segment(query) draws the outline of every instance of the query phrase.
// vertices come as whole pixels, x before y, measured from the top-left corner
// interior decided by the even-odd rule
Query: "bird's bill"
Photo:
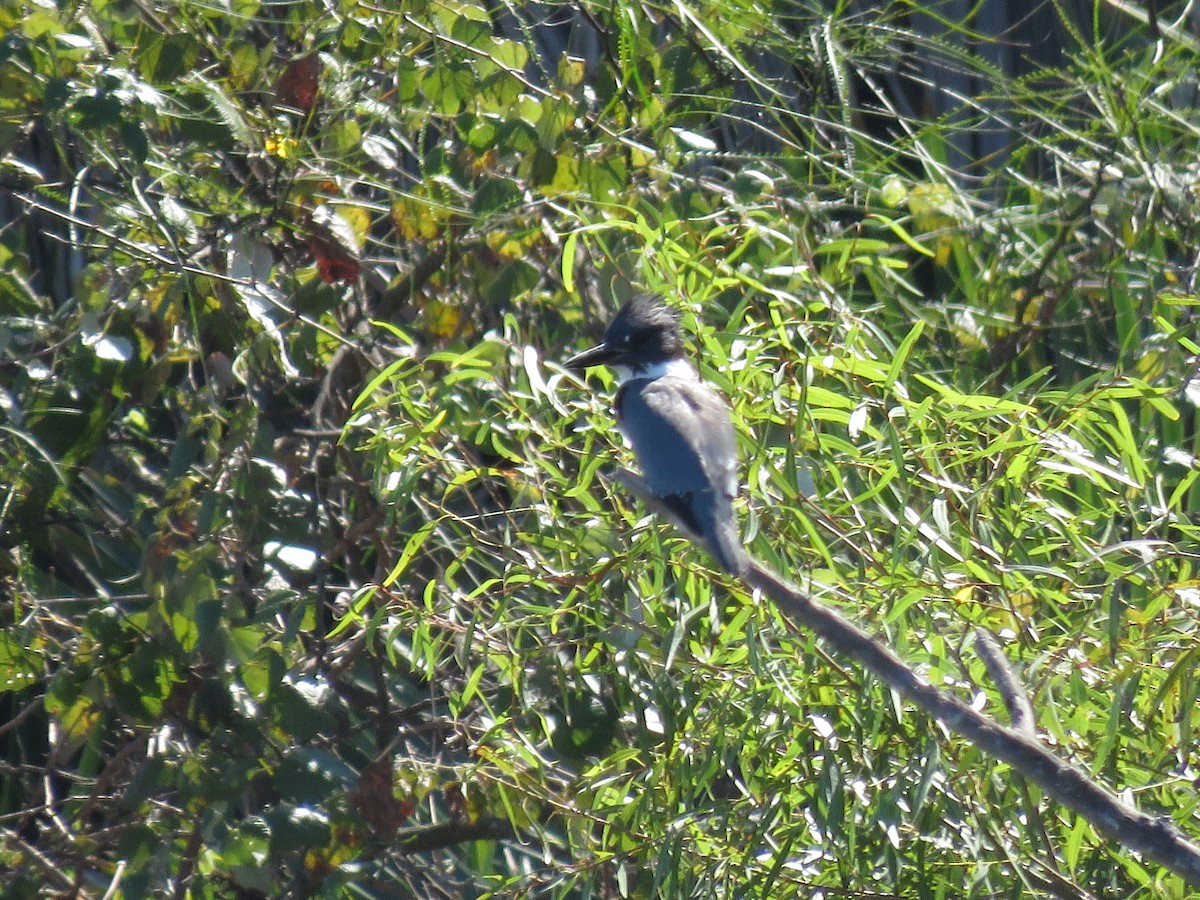
[[[591,348],[581,352],[570,358],[563,364],[564,368],[572,370],[581,370],[589,367],[608,364],[615,358],[616,354],[606,343],[601,343]]]

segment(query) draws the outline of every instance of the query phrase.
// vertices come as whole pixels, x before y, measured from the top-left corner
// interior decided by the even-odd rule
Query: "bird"
[[[686,356],[677,312],[657,294],[637,293],[622,306],[608,325],[601,343],[568,359],[563,366],[569,370],[582,370],[599,365],[609,366],[618,376],[615,410],[618,425],[632,448],[650,492],[668,507],[706,545],[724,571],[739,576],[745,573],[748,562],[732,505],[739,488],[737,447],[729,408],[723,398],[703,381]]]

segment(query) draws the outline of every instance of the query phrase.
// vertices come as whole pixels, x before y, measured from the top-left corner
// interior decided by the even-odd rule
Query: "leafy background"
[[[999,715],[999,701],[969,640],[975,626],[997,633],[1034,699],[1041,739],[1141,806],[1199,834],[1194,758],[1197,681],[1196,476],[1197,42],[1183,5],[1107,8],[737,2],[573,4],[84,2],[0,4],[0,719],[0,864],[7,896],[737,896],[1187,896],[1180,880],[1135,858],[806,638],[645,514],[602,474],[625,457],[608,408],[610,377],[568,378],[555,363],[590,339],[636,284],[679,303],[703,374],[732,400],[747,487],[741,513],[751,551],[880,634],[933,681]]]

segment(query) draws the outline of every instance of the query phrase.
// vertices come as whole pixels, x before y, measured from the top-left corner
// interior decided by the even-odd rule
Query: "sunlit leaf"
[[[0,631],[0,692],[19,691],[35,682],[41,675],[40,655],[19,643],[9,631]]]

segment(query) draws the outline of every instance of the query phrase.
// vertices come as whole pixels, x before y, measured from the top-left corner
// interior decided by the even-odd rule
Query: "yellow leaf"
[[[909,193],[902,179],[898,176],[893,174],[885,179],[881,187],[880,194],[882,202],[889,208],[898,208],[907,198]]]
[[[437,210],[428,203],[414,197],[402,197],[393,202],[391,210],[393,221],[401,238],[408,240],[420,240],[427,241],[435,239],[440,234],[443,217],[438,214]]]
[[[337,214],[349,224],[357,238],[360,247],[364,241],[370,228],[371,222],[369,213],[363,208],[359,206],[343,206],[339,205],[336,209]]]
[[[934,261],[937,266],[945,266],[949,261],[953,245],[953,239],[947,236],[941,236],[935,242],[935,248]]]
[[[559,60],[558,71],[559,80],[565,87],[575,87],[582,83],[585,75],[585,60],[564,54]]]
[[[436,299],[426,301],[424,308],[424,319],[426,332],[432,337],[443,339],[451,337],[458,333],[461,320],[461,311],[455,306]]]
[[[264,148],[267,155],[274,156],[285,160],[297,156],[298,141],[293,138],[276,134],[269,137],[265,140]]]

